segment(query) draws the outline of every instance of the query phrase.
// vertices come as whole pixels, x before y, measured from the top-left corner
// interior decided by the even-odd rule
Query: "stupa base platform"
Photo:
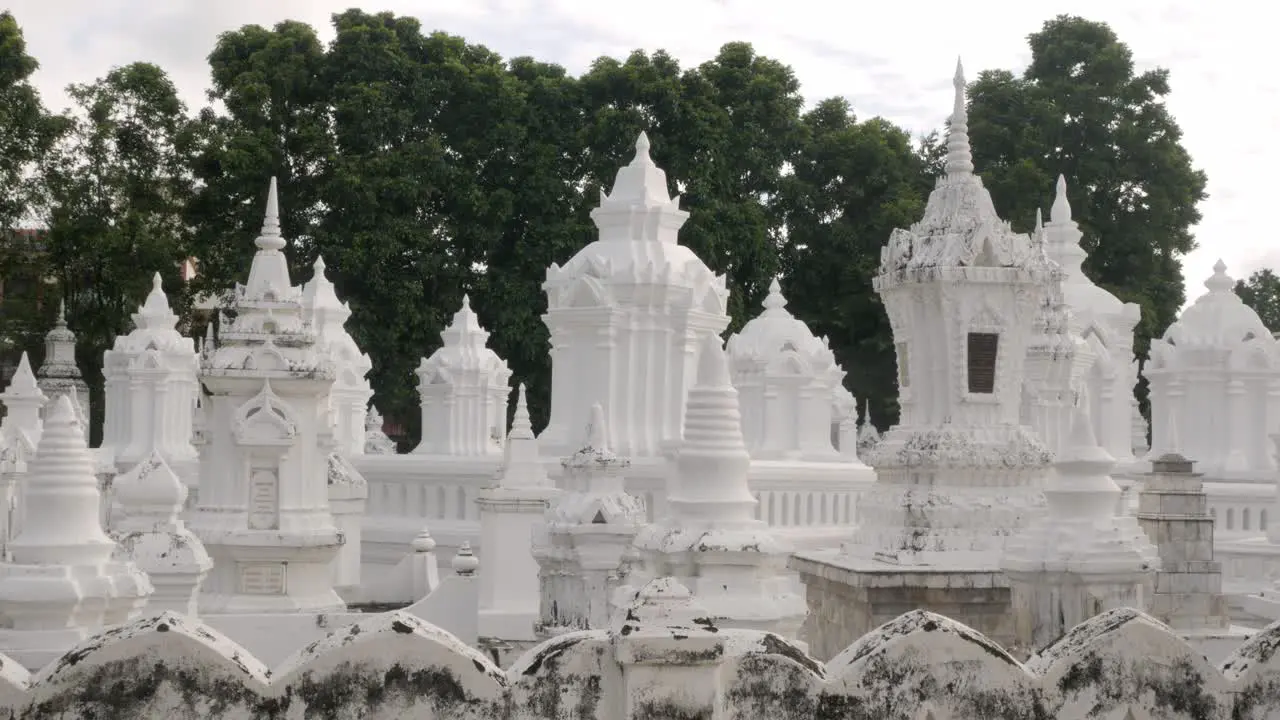
[[[851,556],[834,549],[796,554],[790,559],[789,568],[798,573],[806,589],[808,612],[800,637],[807,642],[812,656],[826,662],[867,633],[909,611],[919,609],[935,612],[964,623],[1003,646],[1014,644],[1014,623],[1009,582],[997,568],[988,567],[974,568],[887,564],[868,557]]]

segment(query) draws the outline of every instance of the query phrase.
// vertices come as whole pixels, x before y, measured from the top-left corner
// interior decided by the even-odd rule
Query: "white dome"
[[[771,366],[779,358],[789,353],[795,353],[804,358],[815,375],[838,371],[833,354],[830,350],[826,341],[815,336],[804,322],[794,317],[785,307],[787,302],[781,291],[777,278],[771,282],[769,293],[763,303],[765,309],[763,313],[745,324],[741,331],[729,338],[726,349],[735,368]]]
[[[1210,291],[1200,297],[1180,315],[1179,319],[1166,330],[1162,339],[1176,347],[1194,346],[1228,348],[1255,338],[1270,338],[1271,334],[1255,311],[1244,303],[1234,291],[1234,280],[1225,273],[1226,265],[1220,260],[1214,265],[1214,274],[1203,284]]]
[[[499,385],[505,386],[511,374],[506,363],[486,344],[490,334],[483,329],[469,303],[469,297],[464,296],[462,307],[454,316],[452,324],[440,333],[445,344],[428,358],[424,358],[416,372],[424,384],[452,383],[458,374],[474,374],[492,379]]]
[[[718,276],[690,249],[678,243],[677,234],[689,214],[679,208],[679,197],[669,197],[666,175],[650,158],[648,137],[641,132],[636,144],[636,155],[630,164],[619,169],[611,193],[602,195],[600,206],[592,211],[591,216],[599,231],[599,237],[580,251],[562,267],[554,264],[548,269],[543,289],[547,291],[550,308],[599,305],[628,299],[640,303],[652,302],[648,286],[684,287],[693,290],[689,305],[714,314],[723,314],[728,301],[724,276]]]

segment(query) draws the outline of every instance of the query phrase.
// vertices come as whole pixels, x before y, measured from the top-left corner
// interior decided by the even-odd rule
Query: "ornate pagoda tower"
[[[345,607],[334,590],[331,565],[343,542],[329,507],[328,458],[332,443],[329,402],[335,375],[333,362],[320,346],[315,328],[306,321],[302,289],[291,284],[279,222],[276,181],[271,179],[266,215],[247,283],[235,287],[232,300],[233,319],[223,315],[216,343],[205,342],[201,379],[210,394],[206,401],[206,445],[201,455],[200,496],[191,524],[215,562],[202,590],[201,613],[326,611]]]

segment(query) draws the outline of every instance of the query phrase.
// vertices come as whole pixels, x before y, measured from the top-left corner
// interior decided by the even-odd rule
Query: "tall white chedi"
[[[1089,343],[1094,359],[1085,376],[1085,385],[1096,437],[1122,468],[1133,463],[1132,444],[1133,402],[1137,373],[1133,354],[1134,331],[1141,318],[1139,305],[1132,303],[1123,303],[1111,293],[1095,284],[1083,271],[1082,265],[1088,254],[1080,245],[1083,234],[1072,217],[1065,177],[1059,175],[1055,199],[1050,212],[1050,222],[1043,227],[1047,253],[1065,272],[1062,291],[1071,313],[1071,331]]]
[[[690,390],[686,409],[684,439],[677,452],[670,498],[671,515],[643,528],[634,540],[645,565],[640,582],[671,575],[690,588],[718,627],[766,630],[794,640],[806,613],[805,599],[794,593],[784,567],[792,548],[772,532],[765,522],[754,518],[757,501],[749,489],[747,475],[751,462],[742,434],[737,391],[731,383],[727,357],[718,337],[706,336],[701,346],[695,383]]]
[[[303,306],[306,320],[316,332],[318,349],[334,366],[336,378],[329,395],[329,407],[337,451],[347,456],[364,454],[367,405],[374,392],[366,375],[373,369],[370,357],[362,351],[344,326],[352,314],[348,304],[339,300],[333,284],[326,275],[326,266],[322,257],[318,257],[313,266],[314,272],[311,280],[303,286]]]
[[[489,335],[470,306],[469,297],[464,295],[461,309],[454,315],[451,325],[440,333],[444,344],[428,358],[424,358],[417,370],[422,417],[422,439],[414,453],[459,456],[497,455],[502,452],[511,374],[506,362],[487,346]]]
[[[1043,444],[1019,422],[1022,381],[1033,318],[1041,306],[1052,267],[1027,235],[1017,234],[997,215],[988,191],[974,171],[968,138],[963,73],[957,66],[954,107],[947,140],[946,170],[930,195],[923,219],[907,230],[894,230],[881,254],[880,273],[873,281],[890,319],[897,357],[901,420],[864,459],[876,470],[877,480],[858,502],[859,526],[845,552],[855,556],[870,554],[879,562],[974,571],[997,568],[1005,539],[1044,511],[1038,484],[1050,458]]]
[[[537,441],[533,433],[525,393],[525,385],[518,387],[518,399],[506,446],[503,463],[491,486],[482,488],[476,499],[480,517],[481,543],[485,570],[480,576],[480,596],[478,626],[479,636],[506,641],[533,641],[539,612],[539,567],[533,553],[534,534],[543,520],[550,501],[560,493],[543,468]]]
[[[140,610],[153,589],[145,574],[130,562],[114,561],[117,544],[105,534],[99,520],[100,495],[91,455],[85,444],[83,431],[69,398],[62,394],[47,413],[36,456],[30,466],[24,493],[26,523],[8,546],[12,559],[0,563],[0,615],[7,621],[0,631],[0,652],[28,667],[39,667],[56,658],[79,641],[109,625],[125,622]]]
[[[753,458],[811,461],[829,461],[842,459],[832,444],[831,431],[834,406],[845,372],[837,363],[826,338],[818,339],[804,323],[789,312],[778,279],[774,277],[764,302],[764,312],[746,323],[740,332],[729,337],[727,345],[734,385],[739,392],[744,439]]]
[[[144,303],[132,317],[135,329],[127,335],[117,337],[112,349],[104,353],[105,392],[103,441],[100,452],[108,456],[122,472],[135,466],[157,451],[186,485],[193,487],[198,483],[198,455],[193,443],[193,411],[199,395],[199,360],[192,340],[180,334],[176,328],[179,318],[171,310],[162,286],[161,274],[153,274],[153,286]]]
[[[201,453],[200,497],[190,524],[216,563],[204,585],[200,601],[201,613],[322,611],[344,607],[333,588],[332,563],[343,542],[329,507],[328,463],[331,441],[327,405],[335,374],[332,362],[320,353],[316,331],[305,320],[301,289],[291,285],[279,221],[277,186],[271,180],[265,218],[246,285],[237,284],[230,300],[235,319],[222,316],[215,348],[207,341],[201,379],[210,394],[206,399],[206,444]]]
[[[1015,635],[1018,647],[1030,651],[1047,646],[1069,629],[1102,612],[1120,607],[1142,607],[1154,587],[1154,574],[1160,563],[1158,552],[1144,533],[1133,533],[1127,518],[1116,518],[1116,505],[1122,491],[1109,474],[1116,462],[1094,436],[1092,419],[1087,408],[1088,395],[1082,395],[1072,414],[1071,427],[1043,489],[1049,507],[1045,518],[1008,541],[1002,567],[1011,587]]]
[[[1057,453],[1063,446],[1072,428],[1083,374],[1096,358],[1086,341],[1071,331],[1071,315],[1062,289],[1065,272],[1050,260],[1050,277],[1046,293],[1034,321],[1028,343],[1027,358],[1024,372],[1022,405],[1020,416],[1023,423],[1032,428],[1051,453]],[[1041,252],[1045,252],[1044,235],[1040,212],[1037,211],[1035,231],[1032,236],[1033,243]]]
[[[1280,342],[1271,335],[1255,311],[1243,303],[1234,291],[1234,280],[1226,274],[1226,265],[1219,259],[1210,278],[1204,284],[1208,292],[1195,300],[1159,339],[1153,339],[1148,360],[1143,371],[1150,383],[1152,441],[1148,458],[1153,461],[1173,450],[1196,459],[1202,473],[1210,479],[1245,479],[1274,481],[1275,464],[1268,435],[1280,421]],[[1175,422],[1182,447],[1173,447],[1171,433]]]
[[[36,373],[39,387],[49,400],[45,407],[45,415],[51,410],[58,396],[72,394],[72,405],[76,412],[87,441],[89,430],[89,415],[90,401],[89,388],[83,378],[76,359],[76,336],[68,327],[66,317],[66,304],[65,299],[60,302],[58,315],[54,328],[45,335],[45,358]]]
[[[612,190],[590,214],[600,236],[562,266],[553,263],[545,275],[548,310],[543,318],[550,332],[552,367],[551,416],[539,439],[544,452],[560,456],[572,453],[597,401],[603,406],[612,450],[635,461],[662,457],[681,436],[685,398],[693,376],[698,345],[708,336],[717,336],[728,326],[726,281],[712,272],[691,250],[678,243],[678,231],[690,216],[669,193],[666,175],[651,160],[649,138],[641,132],[632,162],[618,170]]]

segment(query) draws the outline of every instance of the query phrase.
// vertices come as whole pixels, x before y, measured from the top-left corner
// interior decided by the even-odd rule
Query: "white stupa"
[[[638,582],[671,575],[690,588],[718,626],[767,630],[795,639],[806,612],[804,600],[791,590],[791,581],[783,571],[791,547],[754,516],[757,501],[748,488],[747,472],[751,462],[742,434],[737,390],[732,386],[727,356],[717,337],[708,336],[700,349],[696,378],[686,406],[684,439],[677,454],[670,503],[671,515],[643,528],[634,541],[644,560],[644,571]]]

